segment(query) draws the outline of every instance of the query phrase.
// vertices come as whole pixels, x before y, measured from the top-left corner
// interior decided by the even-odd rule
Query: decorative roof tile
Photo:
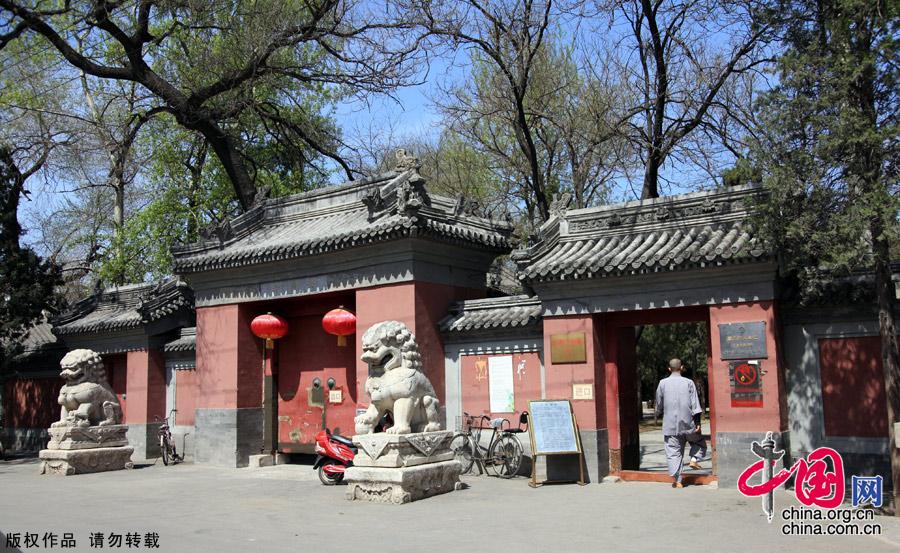
[[[53,333],[58,336],[96,332],[103,332],[133,329],[180,312],[192,311],[194,306],[193,293],[187,284],[177,279],[167,278],[157,282],[134,284],[108,288],[94,294],[76,304],[70,309],[53,320]]]
[[[195,351],[196,345],[196,327],[181,327],[179,337],[163,345],[163,351],[167,353],[182,352]]]
[[[755,235],[749,220],[750,201],[759,191],[754,187],[739,187],[722,192],[706,192],[585,209],[568,211],[561,217],[552,217],[541,229],[540,241],[526,250],[513,252],[513,258],[519,266],[519,278],[525,282],[589,278],[677,270],[692,267],[701,267],[750,262],[770,258],[770,253]]]
[[[439,323],[440,331],[446,333],[467,332],[493,329],[523,327],[534,325],[543,319],[540,298],[521,295],[459,302],[450,307],[450,314]]]
[[[277,199],[268,199],[222,227],[206,233],[207,239],[197,243],[173,248],[176,273],[183,274],[254,265],[315,255],[411,236],[424,237],[502,252],[510,249],[511,225],[507,222],[470,214],[462,202],[427,193],[422,179],[414,167],[401,172],[393,172],[370,180],[353,182]]]

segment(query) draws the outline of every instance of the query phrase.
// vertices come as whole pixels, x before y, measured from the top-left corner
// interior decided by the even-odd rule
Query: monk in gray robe
[[[691,458],[689,466],[694,469],[700,469],[699,460],[706,455],[706,443],[700,432],[700,420],[702,412],[695,385],[691,380],[682,376],[682,362],[678,359],[672,359],[669,363],[670,375],[659,383],[656,393],[656,412],[663,415],[663,424],[662,428],[665,442],[665,449],[669,474],[674,478],[673,487],[681,488],[684,448],[687,442],[691,444],[690,451]]]

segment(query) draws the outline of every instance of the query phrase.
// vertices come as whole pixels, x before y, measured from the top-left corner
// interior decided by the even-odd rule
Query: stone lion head
[[[84,382],[104,382],[106,378],[105,370],[101,356],[92,350],[86,349],[76,349],[67,353],[63,358],[60,363],[62,370],[60,375],[70,385],[78,384]]]
[[[363,353],[360,359],[369,365],[369,374],[376,376],[404,365],[408,368],[418,370],[422,368],[421,357],[414,335],[404,323],[397,321],[383,321],[372,326],[364,334],[362,338]]]

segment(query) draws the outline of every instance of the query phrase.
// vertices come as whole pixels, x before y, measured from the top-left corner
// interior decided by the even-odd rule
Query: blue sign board
[[[534,454],[580,454],[575,432],[575,425],[570,402],[566,400],[552,400],[550,401],[529,401],[530,421],[534,439],[535,450]]]

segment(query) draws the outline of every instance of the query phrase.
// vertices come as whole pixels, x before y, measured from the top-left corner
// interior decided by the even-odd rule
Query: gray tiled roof
[[[514,252],[513,257],[519,265],[520,279],[527,281],[559,280],[633,274],[751,262],[769,258],[770,253],[754,234],[749,218],[750,201],[759,190],[753,187],[740,187],[721,192],[704,192],[566,212],[562,217],[554,217],[544,225],[540,241],[528,249]]]
[[[52,325],[46,322],[35,325],[30,328],[21,342],[23,354],[57,346],[61,346],[57,338],[52,332]]]
[[[193,293],[186,283],[169,277],[157,282],[134,284],[108,288],[77,303],[72,308],[55,319],[53,333],[59,336],[96,332],[116,331],[137,328],[144,324],[159,320],[180,311],[193,309]]]
[[[34,325],[28,329],[26,333],[19,341],[19,348],[15,349],[13,360],[19,363],[38,358],[45,355],[51,355],[65,350],[65,346],[52,332],[53,326],[47,322],[43,322]]]
[[[181,352],[194,351],[196,347],[196,327],[185,327],[180,329],[180,334],[178,338],[166,343],[163,347],[163,352]]]
[[[540,322],[542,317],[541,303],[539,298],[522,295],[459,302],[450,307],[450,314],[439,323],[440,330],[445,333],[464,332],[493,329],[523,327],[534,325]]]
[[[265,200],[215,232],[216,236],[197,243],[173,248],[176,272],[180,274],[253,265],[310,256],[403,237],[415,236],[453,242],[502,252],[510,249],[511,225],[504,221],[494,220],[465,213],[459,201],[426,193],[423,180],[414,169],[395,172],[365,181],[357,181],[282,198]]]

